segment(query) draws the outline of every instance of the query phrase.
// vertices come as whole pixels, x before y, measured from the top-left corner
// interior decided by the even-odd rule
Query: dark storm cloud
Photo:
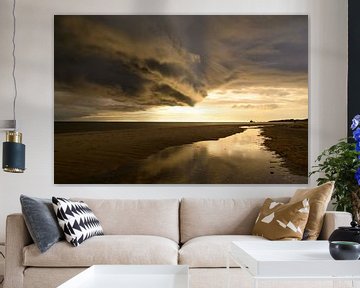
[[[155,95],[165,95],[171,98],[173,98],[177,100],[177,102],[182,103],[184,103],[190,106],[193,106],[195,103],[195,101],[188,96],[181,93],[180,92],[173,89],[170,86],[166,85],[161,85],[157,87],[153,90],[153,91]],[[171,103],[168,103],[168,105],[171,105]],[[161,103],[158,104],[161,105]]]
[[[308,49],[307,16],[241,16],[229,19],[222,15],[216,22],[211,24],[212,30],[219,31],[217,36],[221,41],[213,40],[213,47],[216,47],[210,52],[209,59],[209,70],[207,74],[209,86],[213,88],[212,83],[226,89],[251,86],[281,86],[285,83],[286,86],[299,86],[306,87],[307,83],[308,57]],[[216,29],[219,27],[228,27],[225,29]]]
[[[232,89],[240,91],[259,86],[277,87],[307,87],[307,16],[55,16],[55,120],[62,120],[87,117],[100,113],[128,111],[140,111],[159,106],[192,106],[202,101],[211,89]]]

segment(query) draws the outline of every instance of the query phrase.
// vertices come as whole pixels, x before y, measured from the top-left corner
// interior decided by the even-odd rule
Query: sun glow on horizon
[[[251,87],[241,90],[230,89],[222,90],[217,89],[208,92],[208,95],[194,106],[157,106],[141,111],[122,111],[118,113],[113,111],[108,111],[100,112],[90,117],[85,117],[80,120],[99,121],[138,121],[161,122],[247,122],[251,120],[256,121],[267,121],[277,119],[303,119],[308,118],[307,88],[288,88]]]

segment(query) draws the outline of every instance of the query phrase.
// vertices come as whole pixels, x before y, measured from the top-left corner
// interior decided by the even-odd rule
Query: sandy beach
[[[268,149],[273,151],[282,157],[285,161],[284,165],[295,175],[306,176],[308,175],[308,120],[296,121],[292,123],[284,122],[285,123],[278,122],[274,125],[265,125],[262,129],[262,135],[266,137],[264,144]]]
[[[93,131],[88,127],[88,131],[82,132],[72,132],[64,133],[64,131],[69,131],[78,130],[72,128],[70,123],[63,123],[60,130],[55,124],[54,146],[55,150],[54,163],[55,161],[54,178],[54,184],[61,184],[116,183],[131,183],[126,180],[131,179],[132,175],[137,168],[138,163],[149,156],[168,147],[193,143],[198,141],[215,140],[244,131],[238,124],[225,124],[209,125],[198,123],[190,126],[179,123],[178,125],[166,126],[159,125],[151,126],[146,126],[142,128],[138,126],[134,129],[125,125],[126,128],[101,131]],[[120,174],[123,178],[119,179]],[[70,126],[66,129],[66,125]]]
[[[55,158],[54,180],[55,184],[105,184],[158,183],[201,183],[205,184],[278,183],[302,183],[307,180],[308,136],[307,120],[291,122],[253,123],[245,125],[241,123],[169,123],[111,122],[85,123],[77,122],[55,123]],[[252,138],[248,138],[247,127],[257,129],[260,136]],[[279,156],[268,158],[269,154],[260,152],[264,148]],[[275,168],[277,162],[286,169]],[[279,176],[279,174],[291,173],[287,176]],[[245,135],[240,137],[234,135]]]

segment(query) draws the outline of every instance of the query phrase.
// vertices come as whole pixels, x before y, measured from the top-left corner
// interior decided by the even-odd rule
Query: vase
[[[338,227],[338,229],[334,230],[332,234],[330,235],[329,239],[330,243],[332,241],[343,241],[356,242],[360,244],[360,227],[355,220],[350,223],[350,226],[346,226]]]
[[[329,245],[329,250],[332,257],[336,260],[358,260],[360,256],[360,244],[356,242],[338,241],[331,241]]]

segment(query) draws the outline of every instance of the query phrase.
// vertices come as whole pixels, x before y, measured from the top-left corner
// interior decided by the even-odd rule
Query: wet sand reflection
[[[136,182],[141,183],[210,183],[227,184],[231,183],[252,184],[256,184],[305,183],[308,178],[291,174],[289,170],[282,165],[283,159],[271,151],[266,150],[263,145],[264,141],[264,137],[260,135],[261,127],[253,126],[243,132],[213,141],[203,141],[185,145],[167,148],[157,153],[150,156],[143,161],[138,171],[138,177]]]

